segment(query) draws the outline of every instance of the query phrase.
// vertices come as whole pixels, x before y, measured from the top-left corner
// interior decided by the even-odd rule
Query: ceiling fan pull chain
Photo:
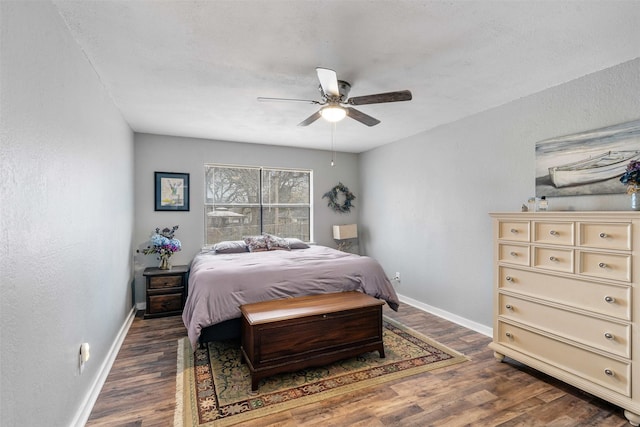
[[[336,124],[336,122],[332,122],[331,125],[331,150],[332,154],[330,166],[333,167],[335,166],[335,156],[334,139]]]

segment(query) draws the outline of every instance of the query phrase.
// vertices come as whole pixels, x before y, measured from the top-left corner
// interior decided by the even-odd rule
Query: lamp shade
[[[350,224],[346,225],[333,225],[333,238],[336,240],[340,240],[357,238],[357,224]]]

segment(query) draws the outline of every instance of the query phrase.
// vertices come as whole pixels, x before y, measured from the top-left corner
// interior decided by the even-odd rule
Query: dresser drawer
[[[503,317],[530,325],[535,328],[545,330],[559,336],[627,358],[631,357],[630,342],[631,326],[627,324],[614,322],[569,311],[500,293],[499,298],[498,314]]]
[[[499,221],[498,230],[498,239],[503,240],[523,242],[529,242],[530,238],[530,225],[529,221]]]
[[[574,222],[544,222],[536,221],[534,224],[533,242],[538,243],[563,245],[572,246],[574,243]]]
[[[533,258],[533,266],[544,269],[569,273],[573,273],[574,269],[574,251],[570,249],[551,248],[543,247],[534,247],[533,250],[534,255]]]
[[[182,280],[183,280],[181,275],[176,275],[174,276],[166,276],[150,277],[148,280],[148,289],[161,289],[179,287],[183,286]]]
[[[529,246],[524,245],[504,244],[499,244],[498,255],[498,260],[502,262],[515,264],[529,266]]]
[[[580,260],[578,273],[584,275],[607,279],[618,280],[627,282],[631,282],[631,255],[621,254],[615,254],[583,251],[579,251],[579,260]]]
[[[631,250],[631,223],[580,223],[579,227],[580,231],[579,246],[608,249]]]
[[[631,396],[631,363],[621,361],[588,351],[511,324],[499,321],[498,326],[497,338],[498,342],[505,346],[527,354],[532,357],[561,369],[626,396]]]
[[[562,304],[625,320],[631,320],[631,287],[623,285],[618,286],[614,285],[556,276],[542,273],[501,266],[498,269],[498,288],[556,302]]]

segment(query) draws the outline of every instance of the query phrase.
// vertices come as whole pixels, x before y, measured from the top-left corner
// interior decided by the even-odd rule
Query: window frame
[[[208,211],[215,208],[216,205],[233,206],[235,203],[229,203],[223,204],[215,202],[215,193],[210,199],[208,196],[209,188],[209,170],[217,168],[254,170],[258,172],[258,202],[236,203],[235,206],[254,207],[258,209],[259,221],[260,234],[266,232],[264,221],[265,213],[270,209],[281,207],[286,208],[308,208],[309,220],[308,228],[309,242],[314,242],[313,178],[313,169],[258,166],[212,163],[204,163],[204,241],[206,246],[210,246],[218,242],[208,242],[208,234],[210,228],[216,228],[209,225],[209,220]],[[265,171],[288,172],[294,172],[308,174],[308,183],[309,187],[308,198],[308,203],[273,203],[265,202],[264,197],[265,185]],[[283,237],[293,237],[291,236],[280,236]]]

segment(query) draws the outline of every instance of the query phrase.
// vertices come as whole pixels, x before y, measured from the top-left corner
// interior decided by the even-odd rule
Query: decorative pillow
[[[267,251],[269,250],[268,245],[268,236],[247,236],[243,238],[250,252],[256,252]]]
[[[295,238],[285,238],[285,239],[289,245],[290,249],[303,249],[310,248],[310,246],[302,241],[302,240]]]
[[[213,246],[214,253],[222,254],[241,253],[250,251],[249,250],[244,240],[240,240],[236,241],[224,241],[217,243]]]
[[[265,237],[267,238],[268,250],[290,250],[290,246],[286,239],[277,236],[266,234]]]

